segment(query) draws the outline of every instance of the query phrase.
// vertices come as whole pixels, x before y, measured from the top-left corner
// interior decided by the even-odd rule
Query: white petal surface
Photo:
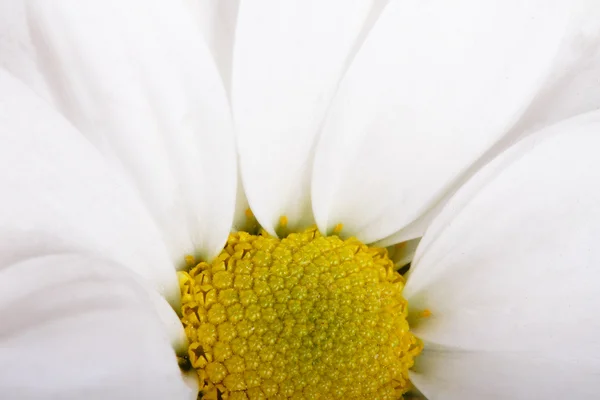
[[[337,223],[344,223],[344,235],[355,235],[365,242],[379,241],[384,246],[421,236],[432,214],[438,211],[445,194],[474,170],[487,159],[532,126],[552,122],[553,115],[564,117],[600,106],[600,84],[596,76],[600,71],[598,18],[600,9],[597,2],[535,1],[506,0],[487,2],[473,1],[410,1],[391,2],[379,18],[341,83],[327,118],[316,153],[312,186],[313,211],[319,228],[329,232]],[[581,80],[568,96],[562,96],[573,79]],[[552,107],[546,110],[541,105],[552,102]],[[576,79],[578,71],[586,73]]]
[[[293,230],[314,223],[310,205],[310,176],[315,140],[340,78],[362,39],[361,33],[369,29],[385,1],[374,0],[300,1],[262,1],[241,3],[239,10],[233,61],[232,103],[236,126],[243,184],[251,207],[261,225],[274,235],[280,216],[286,215]]]
[[[225,88],[229,92],[231,84],[231,80],[233,49],[238,10],[239,6],[239,0],[184,0],[187,4],[197,23],[204,35],[207,44],[213,56],[221,74]]]
[[[132,188],[105,163],[100,153],[64,119],[19,82],[0,69],[0,184],[2,195],[0,211],[0,263],[13,263],[28,257],[62,252],[83,251],[119,262],[145,278],[174,305],[178,303],[179,293],[177,279],[166,248],[155,224]]]
[[[583,0],[572,4],[581,6],[573,8],[569,30],[563,38],[559,52],[556,56],[550,72],[547,76],[541,90],[537,95],[519,121],[511,130],[518,132],[522,131],[531,132],[575,115],[600,108],[600,47],[599,32],[600,4],[594,1]]]
[[[600,163],[597,152],[600,147],[600,112],[593,112],[567,121],[530,136],[492,162],[463,187],[434,221],[421,242],[404,293],[414,311],[429,309],[433,316],[417,322],[413,331],[427,343],[412,379],[428,399],[494,398],[596,398],[600,392],[600,287],[600,186]]]
[[[236,162],[231,119],[226,95],[218,72],[200,31],[183,2],[155,1],[108,1],[85,3],[73,0],[56,3],[43,1],[15,2],[14,10],[2,17],[10,22],[0,40],[0,62],[54,105],[109,159],[115,169],[125,171],[160,228],[173,260],[179,262],[185,253],[197,252],[203,258],[210,258],[220,251],[230,229],[233,216],[236,185]]]
[[[194,399],[198,393],[192,382],[181,376],[176,357],[169,343],[170,339],[152,305],[147,293],[124,267],[81,254],[56,254],[30,259],[10,265],[0,264],[0,360],[0,397],[8,399]]]

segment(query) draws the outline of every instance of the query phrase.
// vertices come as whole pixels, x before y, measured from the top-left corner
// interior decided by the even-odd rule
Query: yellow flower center
[[[190,343],[188,352],[189,362],[196,369],[204,399],[256,399],[275,398],[332,399],[340,398],[399,399],[410,387],[407,372],[422,349],[421,341],[410,332],[407,320],[407,302],[402,296],[405,280],[395,269],[385,249],[369,247],[354,239],[343,240],[337,236],[324,237],[314,228],[279,239],[264,233],[253,235],[243,232],[231,234],[223,251],[212,263],[202,262],[196,265],[191,257],[186,258],[192,267],[189,272],[180,272],[182,303],[182,321]]]

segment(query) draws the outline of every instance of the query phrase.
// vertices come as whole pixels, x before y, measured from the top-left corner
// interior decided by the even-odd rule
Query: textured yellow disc
[[[408,370],[422,348],[421,342],[410,332],[407,320],[407,301],[401,296],[405,281],[393,268],[393,264],[384,249],[370,248],[355,239],[342,240],[337,236],[324,237],[313,228],[300,233],[294,233],[281,240],[266,234],[252,235],[242,232],[231,234],[223,252],[211,263],[200,263],[179,275],[182,297],[182,319],[189,342],[189,360],[198,373],[203,399],[252,399],[398,399],[409,389]]]

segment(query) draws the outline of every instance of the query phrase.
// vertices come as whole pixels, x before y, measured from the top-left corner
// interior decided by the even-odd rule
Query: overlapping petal
[[[457,2],[433,1],[392,1],[381,15],[342,81],[326,120],[316,153],[312,186],[313,209],[320,229],[329,232],[337,223],[343,223],[345,235],[356,235],[364,241],[386,246],[422,235],[430,218],[453,190],[492,156],[528,130],[600,106],[598,74],[600,70],[600,29],[597,24],[600,9],[594,1],[492,1],[461,0]]]
[[[229,93],[231,85],[231,81],[233,50],[238,11],[240,0],[229,0],[225,1],[217,0],[185,0],[201,31],[202,31],[207,44],[219,69],[225,89]]]
[[[372,25],[385,1],[373,0],[341,1],[263,1],[242,3],[239,10],[234,49],[233,66],[232,103],[238,139],[242,179],[250,205],[258,220],[267,231],[274,233],[281,215],[287,215],[291,229],[299,229],[313,223],[310,201],[310,177],[315,141],[340,78],[351,61],[357,46],[362,42],[363,35]]]
[[[159,227],[174,261],[180,261],[183,254],[196,251],[203,258],[210,258],[220,251],[231,226],[235,199],[237,169],[231,117],[222,81],[201,33],[183,2],[119,0],[88,3],[73,1],[50,3],[43,1],[11,2],[2,18],[3,33],[0,37],[0,62],[54,106],[94,144],[111,163],[114,168],[125,172]]]
[[[2,189],[2,206],[0,210],[0,330],[0,398],[157,398],[196,398],[193,380],[190,387],[180,373],[174,349],[184,350],[186,342],[182,327],[174,311],[161,294],[175,306],[179,303],[179,294],[175,271],[156,225],[127,181],[106,165],[100,153],[64,119],[21,83],[0,69],[0,185]]]
[[[117,399],[136,398],[159,399],[196,399],[197,388],[194,380],[182,377],[176,355],[171,346],[171,340],[153,306],[153,302],[148,293],[124,267],[86,254],[48,254],[18,262],[0,269],[0,360],[0,397],[26,399],[50,398],[63,399]]]
[[[8,265],[27,258],[66,252],[84,252],[125,265],[147,280],[175,305],[179,297],[176,275],[160,233],[144,206],[126,180],[109,167],[97,150],[64,119],[22,84],[0,69],[0,185],[2,189],[2,206],[0,210],[0,264]]]
[[[416,324],[413,331],[427,343],[412,379],[429,399],[489,398],[592,398],[600,392],[600,293],[599,273],[600,207],[600,163],[597,152],[600,147],[600,112],[596,111],[569,120],[535,133],[496,159],[459,190],[432,224],[421,241],[404,294],[414,310],[429,309],[433,316]]]

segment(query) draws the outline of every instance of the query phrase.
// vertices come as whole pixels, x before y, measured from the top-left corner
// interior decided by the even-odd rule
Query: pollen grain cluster
[[[410,331],[407,321],[407,303],[402,296],[405,279],[396,272],[385,250],[366,246],[354,238],[343,240],[336,236],[323,237],[313,228],[281,239],[266,234],[256,235],[241,232],[230,235],[224,250],[212,263],[192,263],[191,271],[179,273],[182,298],[182,320],[190,343],[188,354],[191,365],[196,369],[204,399],[353,399],[399,399],[409,388],[408,371],[423,345]]]

